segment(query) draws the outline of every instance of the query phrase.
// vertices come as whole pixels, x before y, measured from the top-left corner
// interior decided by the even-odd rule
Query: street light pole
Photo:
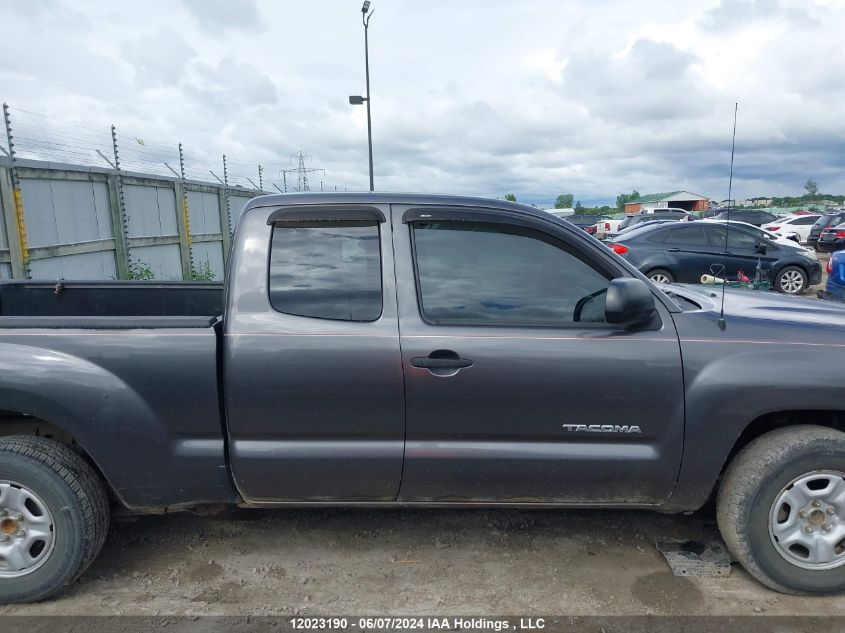
[[[366,83],[366,96],[349,96],[349,103],[353,105],[359,105],[366,102],[367,110],[368,145],[369,159],[369,177],[370,191],[374,191],[373,160],[370,96],[369,62],[368,57],[368,31],[369,21],[375,11],[369,12],[370,0],[364,0],[362,8],[362,22],[364,27],[365,41],[365,61]]]
[[[368,30],[369,20],[373,13],[367,14],[369,7],[369,2],[365,2],[362,11],[362,21],[364,26],[365,40],[365,63],[366,85],[366,96],[367,114],[368,136],[369,168],[369,174],[370,192],[374,191],[373,159],[372,140],[371,113],[370,86],[369,70],[368,51]]]

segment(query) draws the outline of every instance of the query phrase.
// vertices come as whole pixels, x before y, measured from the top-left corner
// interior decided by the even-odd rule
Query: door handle
[[[671,248],[666,248],[667,252],[671,252],[675,253],[676,252],[680,252],[680,249],[675,247],[669,247]]]
[[[445,358],[417,357],[410,360],[412,367],[434,369],[456,369],[470,367],[473,363],[471,360],[462,358]]]
[[[472,360],[462,358],[453,350],[434,350],[426,357],[416,357],[411,359],[410,364],[414,367],[427,369],[433,374],[441,376],[451,376],[458,372],[460,369],[469,367],[473,365]]]

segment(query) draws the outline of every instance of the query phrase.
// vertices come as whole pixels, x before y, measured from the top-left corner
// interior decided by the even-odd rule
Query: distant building
[[[758,197],[749,198],[744,200],[740,200],[737,202],[739,206],[764,207],[771,206],[773,202],[772,198],[762,196]]]
[[[752,202],[754,206],[771,206],[773,203],[773,199],[769,197],[760,196],[762,197],[751,198]]]
[[[709,198],[685,191],[675,191],[671,192],[652,194],[641,196],[635,200],[625,204],[625,212],[629,214],[637,213],[645,209],[654,209],[670,207],[684,209],[688,211],[704,211],[708,209],[710,201]]]

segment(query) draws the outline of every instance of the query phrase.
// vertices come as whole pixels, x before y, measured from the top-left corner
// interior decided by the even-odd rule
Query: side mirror
[[[652,317],[656,310],[652,291],[646,282],[635,278],[621,278],[612,280],[608,288],[605,303],[605,317],[607,322],[612,323],[632,326],[644,323]]]
[[[765,256],[769,247],[765,242],[761,242],[757,244],[755,248],[755,252],[761,255]]]

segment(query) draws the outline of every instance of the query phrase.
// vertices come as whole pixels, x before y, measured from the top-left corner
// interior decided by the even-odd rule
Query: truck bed
[[[223,313],[223,285],[219,283],[196,282],[118,281],[0,281],[0,327],[133,327],[207,327]]]
[[[202,500],[209,503],[232,502],[236,499],[227,474],[218,388],[217,357],[223,293],[221,284],[190,282],[101,281],[92,282],[0,281],[0,374],[3,378],[0,395],[5,406],[0,415],[16,424],[37,424],[39,419],[61,424],[61,428],[86,448],[93,461],[103,470],[126,507],[163,507]]]

